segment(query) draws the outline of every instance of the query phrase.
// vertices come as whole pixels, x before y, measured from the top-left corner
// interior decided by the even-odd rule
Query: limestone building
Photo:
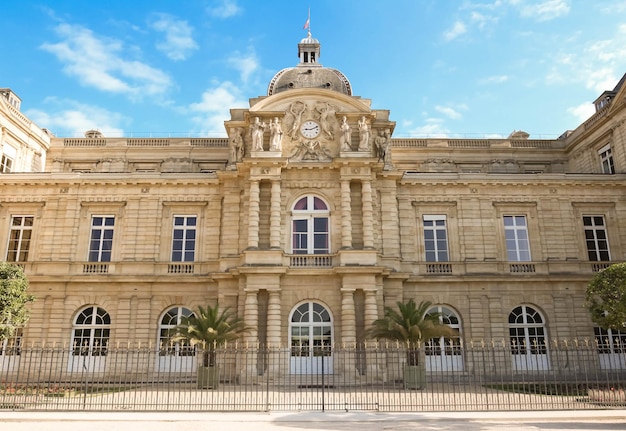
[[[255,329],[246,335],[245,342],[274,346],[350,345],[363,342],[365,329],[389,306],[410,299],[431,301],[447,323],[459,330],[457,343],[495,339],[528,346],[554,339],[606,339],[610,346],[598,351],[598,366],[626,366],[615,343],[626,340],[624,335],[595,328],[583,306],[585,288],[593,273],[626,258],[626,86],[620,84],[597,99],[597,113],[577,128],[554,140],[535,140],[518,131],[505,139],[396,139],[390,111],[372,109],[370,100],[355,96],[347,76],[320,63],[320,43],[310,35],[298,44],[299,64],[279,71],[269,83],[267,95],[251,99],[248,109],[234,109],[224,123],[228,138],[109,138],[91,130],[85,138],[52,137],[38,132],[4,97],[1,101],[4,148],[21,138],[29,150],[0,176],[0,255],[23,265],[37,299],[21,341],[100,346],[118,342],[158,345],[171,327],[198,305],[215,304],[233,308]],[[431,356],[447,356],[447,369],[463,371],[463,357],[443,339],[431,341]],[[536,368],[551,368],[549,350],[512,349],[512,366],[526,367],[520,357],[532,356]],[[307,372],[320,356],[292,356],[287,373]],[[7,121],[14,121],[20,133],[8,131]],[[325,358],[332,373],[332,358]]]

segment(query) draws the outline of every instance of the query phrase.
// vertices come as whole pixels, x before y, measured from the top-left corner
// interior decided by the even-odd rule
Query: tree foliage
[[[236,315],[227,308],[220,311],[217,303],[214,307],[208,306],[205,308],[199,305],[197,313],[182,318],[180,324],[175,329],[171,340],[178,341],[188,341],[192,346],[199,345],[204,349],[203,356],[203,366],[215,366],[215,348],[225,343],[236,340],[244,333],[250,330],[245,324],[244,320]]]
[[[10,337],[14,334],[16,329],[25,325],[29,318],[29,311],[26,305],[35,300],[34,296],[28,293],[29,282],[20,266],[4,262],[0,264],[0,341]]]
[[[390,307],[384,307],[384,317],[374,321],[372,326],[368,331],[368,336],[378,339],[384,339],[401,342],[407,346],[407,365],[418,365],[420,356],[418,348],[421,342],[444,336],[452,337],[458,335],[457,331],[440,322],[440,313],[429,313],[432,303],[424,300],[418,305],[411,298],[407,303],[397,302],[397,310]]]
[[[626,263],[614,264],[596,274],[590,282],[586,291],[586,304],[590,312],[593,322],[605,329],[613,329],[622,330],[626,329]]]

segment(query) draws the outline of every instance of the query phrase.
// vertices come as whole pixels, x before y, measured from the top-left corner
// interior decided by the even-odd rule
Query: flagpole
[[[309,24],[308,29],[308,38],[311,38],[311,33],[310,16],[310,6],[308,9],[308,20],[307,20]]]

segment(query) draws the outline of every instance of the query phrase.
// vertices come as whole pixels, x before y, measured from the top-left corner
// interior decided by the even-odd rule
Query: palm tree
[[[192,346],[201,345],[203,349],[202,367],[214,367],[216,363],[216,348],[228,342],[236,340],[244,333],[251,329],[245,325],[244,319],[236,316],[228,307],[220,312],[217,303],[214,307],[208,306],[205,308],[198,306],[198,312],[182,318],[180,324],[174,330],[172,341],[184,341],[189,342]]]
[[[406,344],[407,350],[407,366],[419,365],[419,349],[420,343],[435,338],[458,335],[457,331],[439,321],[440,313],[428,313],[432,303],[424,300],[417,306],[414,300],[410,299],[407,303],[397,302],[397,310],[390,307],[384,307],[384,317],[376,320],[368,332],[368,337],[396,341]]]

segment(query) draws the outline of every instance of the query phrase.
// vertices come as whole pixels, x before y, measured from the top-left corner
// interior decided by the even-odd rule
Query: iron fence
[[[263,348],[235,345],[216,348],[218,369],[199,368],[201,349],[171,346],[164,348],[120,346],[78,349],[60,346],[7,346],[0,352],[0,409],[21,410],[158,411],[296,411],[302,410],[445,411],[527,410],[623,408],[626,404],[626,350],[612,350],[609,355],[593,343],[563,342],[541,348],[523,348],[502,342],[464,346],[456,344],[441,348],[423,346],[409,351],[419,358],[419,366],[407,366],[407,349],[400,345],[379,345],[296,348]]]

